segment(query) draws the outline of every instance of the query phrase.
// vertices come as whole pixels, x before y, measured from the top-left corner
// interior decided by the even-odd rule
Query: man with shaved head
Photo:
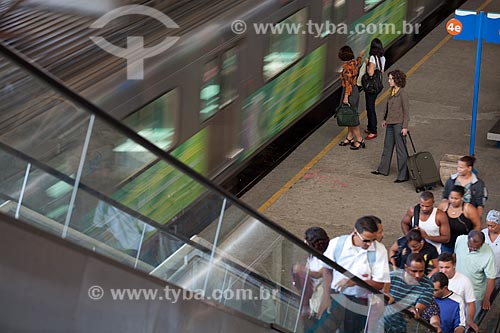
[[[458,237],[455,245],[456,261],[457,261],[456,270],[469,278],[472,283],[476,300],[476,317],[479,309],[490,310],[490,298],[494,288],[496,273],[496,269],[495,258],[492,250],[485,242],[485,236],[481,231],[475,230],[471,230],[468,235],[462,235]]]

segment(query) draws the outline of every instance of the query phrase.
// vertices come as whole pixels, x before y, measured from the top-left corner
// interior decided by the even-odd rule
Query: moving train
[[[233,174],[267,145],[339,88],[339,72],[341,65],[336,53],[342,45],[349,44],[356,53],[367,48],[372,38],[379,37],[387,48],[398,39],[412,37],[409,32],[418,33],[418,25],[442,6],[454,8],[460,4],[459,0],[251,0],[145,1],[137,4],[159,10],[169,18],[167,26],[156,18],[123,12],[107,24],[94,28],[96,20],[108,12],[98,6],[81,7],[66,4],[62,10],[54,0],[41,5],[36,1],[15,2],[17,7],[4,12],[0,19],[0,30],[7,43],[58,77],[71,87],[137,132],[197,171],[219,183]],[[161,223],[166,223],[196,199],[202,191],[187,179],[165,170],[164,166],[127,139],[109,139],[103,126],[96,124],[82,181],[122,203]],[[43,159],[70,176],[75,174],[83,135],[76,135],[74,129],[67,133],[59,133],[69,122],[76,123],[81,116],[76,107],[32,88],[31,79],[13,80],[23,94],[12,94],[12,85],[1,86],[3,111],[0,124],[4,140],[12,142],[23,140],[17,133],[22,132],[24,123],[52,124],[44,131],[35,133],[23,147],[23,153],[38,158],[37,135],[45,139],[57,132],[57,139],[64,138],[64,144],[44,149]],[[160,44],[168,36],[175,36],[175,42],[163,52],[144,60],[141,79],[128,79],[127,59],[107,53],[89,37],[100,36],[111,44],[127,49],[129,36],[142,36],[146,48]],[[54,118],[47,120],[47,110],[56,106],[67,108],[68,119]],[[46,208],[56,220],[65,219],[63,215],[47,201]],[[103,177],[102,169],[109,164],[119,169]],[[7,66],[3,63],[0,68],[6,78],[13,78],[5,73]],[[36,94],[36,104],[29,95]]]

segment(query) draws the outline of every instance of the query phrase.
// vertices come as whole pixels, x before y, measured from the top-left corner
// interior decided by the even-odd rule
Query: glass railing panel
[[[0,191],[1,195],[5,200],[5,211],[10,213],[16,217],[23,216],[27,209],[31,213],[35,213],[47,217],[55,223],[62,224],[66,218],[69,201],[69,196],[64,195],[71,191],[72,186],[59,180],[58,178],[44,172],[35,166],[5,152],[0,149],[0,154],[6,157],[10,160],[8,164],[2,164],[2,171],[5,176],[0,183]]]
[[[64,224],[68,230],[93,239],[99,243],[105,244],[107,249],[113,249],[113,252],[107,255],[120,260],[125,256],[132,258],[137,262],[148,265],[151,270],[156,263],[151,252],[151,242],[152,236],[158,231],[154,227],[142,221],[140,217],[134,216],[129,212],[114,206],[107,202],[94,197],[80,188],[76,194],[76,198],[70,221],[71,222]],[[115,254],[119,252],[119,259]],[[137,267],[135,262],[132,267]]]
[[[176,255],[169,257],[151,273],[185,288],[199,293],[205,297],[264,321],[277,324],[290,329],[294,328],[298,319],[300,297],[301,291],[295,289],[292,283],[292,273],[291,266],[285,267],[277,263],[282,260],[276,256],[283,253],[276,253],[272,248],[262,251],[257,247],[262,244],[254,240],[254,247],[244,249],[245,243],[243,239],[245,235],[239,234],[238,238],[240,243],[232,244],[232,246],[242,245],[241,252],[250,252],[247,256],[231,251],[235,256],[228,255],[220,245],[214,249],[207,241],[196,236],[192,238],[193,245],[184,245]],[[274,246],[282,247],[283,238],[279,236],[280,239],[274,242]],[[302,253],[301,257],[308,258],[304,250],[296,249]],[[167,270],[176,272],[170,275],[163,273]],[[173,269],[171,268],[181,264],[180,268]],[[263,276],[264,271],[268,277]],[[294,258],[290,258],[291,263]]]
[[[13,201],[17,202],[20,196],[23,183],[28,164],[26,161],[19,159],[4,151],[0,147],[0,165],[2,172],[0,172],[0,202],[1,204]]]
[[[8,128],[1,136],[2,142],[31,157],[51,167],[68,176],[74,177],[77,172],[90,116],[83,111],[77,109],[69,103],[64,102],[60,97],[56,98],[53,94],[47,93],[43,96],[35,97],[26,93],[25,98],[31,98],[33,105],[18,105],[18,107],[25,107],[34,111],[32,116],[27,117],[25,121],[12,128]],[[15,110],[5,110],[5,112],[19,113]]]

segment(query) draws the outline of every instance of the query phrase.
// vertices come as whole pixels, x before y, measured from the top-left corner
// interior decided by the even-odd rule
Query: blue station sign
[[[477,33],[477,16],[478,18],[477,12],[473,11],[461,10],[455,10],[455,18],[462,24],[461,31],[453,37],[456,40],[465,40],[472,41],[476,39],[478,34]]]
[[[500,14],[498,13],[487,13],[486,16],[485,25],[483,33],[484,40],[487,42],[500,44]]]

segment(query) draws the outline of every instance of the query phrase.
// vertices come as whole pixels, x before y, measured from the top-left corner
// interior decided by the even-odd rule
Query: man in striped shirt
[[[425,274],[425,264],[423,259],[419,253],[412,253],[407,258],[404,270],[396,270],[390,273],[391,282],[389,293],[391,297],[390,305],[386,306],[386,311],[384,317],[384,331],[388,333],[401,332],[406,332],[406,321],[400,310],[407,309],[414,314],[415,319],[419,319],[422,312],[430,303],[433,296],[434,286],[430,279]]]

